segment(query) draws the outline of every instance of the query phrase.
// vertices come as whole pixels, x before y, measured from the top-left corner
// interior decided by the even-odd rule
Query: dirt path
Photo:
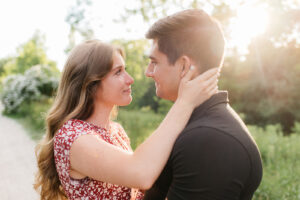
[[[0,104],[0,200],[37,200],[38,196],[33,187],[34,174],[36,170],[36,164],[34,152],[34,148],[35,144],[29,137],[21,125],[20,125],[15,121],[1,115],[2,110],[2,106]]]

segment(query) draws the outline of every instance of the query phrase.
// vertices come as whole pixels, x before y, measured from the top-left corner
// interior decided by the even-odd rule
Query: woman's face
[[[96,93],[96,101],[99,102],[106,104],[108,106],[112,106],[116,105],[119,106],[123,106],[128,105],[132,101],[131,90],[131,85],[134,81],[132,77],[125,71],[125,63],[123,58],[120,54],[119,52],[114,52],[113,55],[113,64],[112,69],[101,81]]]

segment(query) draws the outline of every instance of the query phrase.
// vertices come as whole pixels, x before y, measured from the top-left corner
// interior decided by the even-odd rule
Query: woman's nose
[[[126,82],[129,86],[130,85],[134,83],[134,79],[126,72],[127,73],[127,77]]]

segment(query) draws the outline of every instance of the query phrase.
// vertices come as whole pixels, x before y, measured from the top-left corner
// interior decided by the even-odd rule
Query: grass
[[[256,126],[248,126],[250,131],[255,139],[260,150],[263,162],[263,178],[260,186],[256,192],[253,200],[300,200],[300,124],[296,123],[294,130],[294,133],[289,136],[284,136],[279,125],[269,125],[264,128],[260,128]],[[120,122],[128,134],[131,140],[131,146],[134,149],[150,135],[156,128],[162,120],[164,116],[160,114],[156,114],[148,110],[140,110],[136,111],[132,110],[128,110],[121,108],[118,115],[117,121]],[[10,117],[17,119],[27,130],[33,139],[35,140],[39,139],[44,132],[44,118],[45,114],[50,107],[51,99],[46,99],[42,101],[23,104],[18,113],[7,115]]]
[[[289,136],[283,136],[280,126],[276,125],[269,125],[264,129],[253,126],[249,126],[249,129],[253,135],[259,147],[262,156],[264,173],[262,182],[259,188],[256,192],[254,199],[259,200],[299,200],[300,198],[300,133],[295,133]]]

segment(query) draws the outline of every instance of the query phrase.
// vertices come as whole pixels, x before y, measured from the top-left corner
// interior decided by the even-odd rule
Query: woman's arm
[[[178,97],[174,104],[159,127],[132,153],[128,152],[106,142],[96,136],[90,135],[80,136],[71,146],[70,156],[71,168],[82,175],[90,177],[97,180],[135,188],[146,189],[150,188],[161,172],[170,154],[173,145],[177,137],[187,123],[194,108],[206,100],[216,92],[217,69],[213,69],[206,72],[193,80],[190,80],[193,74],[190,70],[183,79],[180,84]]]

